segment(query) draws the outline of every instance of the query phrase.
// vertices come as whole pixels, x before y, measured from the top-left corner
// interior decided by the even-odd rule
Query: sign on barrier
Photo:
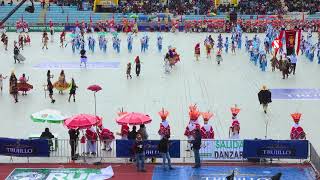
[[[200,157],[204,160],[232,160],[236,161],[241,160],[243,160],[243,140],[202,140],[202,143],[200,151]]]
[[[133,148],[134,144],[134,141],[126,140],[116,140],[116,157],[132,157],[134,156],[134,152]],[[145,156],[148,157],[159,157],[161,156],[159,151],[158,150],[158,145],[160,141],[161,140],[147,140],[149,141],[144,141],[145,152]],[[170,140],[169,143],[170,144],[169,149],[170,156],[173,158],[180,158],[180,140]]]
[[[306,140],[244,140],[244,144],[243,157],[246,158],[273,158],[294,159],[307,159],[308,155],[308,141]]]
[[[0,155],[10,156],[29,157],[49,157],[49,145],[48,140],[42,139],[28,140],[20,139],[0,138]]]

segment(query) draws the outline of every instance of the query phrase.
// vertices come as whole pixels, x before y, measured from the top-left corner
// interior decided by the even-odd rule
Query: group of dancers
[[[44,86],[45,96],[47,91],[48,91],[49,95],[50,100],[51,98],[51,103],[55,103],[55,99],[53,97],[53,91],[54,89],[58,90],[59,94],[63,95],[66,90],[69,90],[69,95],[68,102],[70,102],[72,96],[73,98],[74,103],[75,101],[76,90],[78,87],[73,78],[71,78],[71,82],[69,84],[66,80],[64,70],[61,70],[60,74],[57,81],[53,83],[52,84],[51,80],[53,77],[49,69],[47,72],[47,82]],[[19,78],[19,79],[16,77],[15,72],[12,71],[10,76],[9,79],[9,92],[12,96],[16,104],[18,101],[18,95],[20,91],[24,97],[26,94],[27,96],[27,92],[32,91],[33,87],[29,82],[29,78],[24,72]],[[9,77],[2,74],[0,74],[0,89],[2,94],[3,88],[3,81]]]

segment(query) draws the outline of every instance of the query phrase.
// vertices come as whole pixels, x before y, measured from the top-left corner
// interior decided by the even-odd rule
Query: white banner
[[[243,160],[243,140],[207,140],[203,139],[200,151],[200,156],[202,160],[223,160],[223,161],[227,160],[236,161]]]

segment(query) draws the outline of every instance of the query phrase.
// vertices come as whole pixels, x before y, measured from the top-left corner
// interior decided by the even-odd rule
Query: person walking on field
[[[139,56],[138,55],[135,59],[136,69],[136,75],[139,76],[140,74],[141,68],[141,64]]]
[[[267,89],[268,88],[264,85],[258,94],[258,97],[259,101],[263,108],[265,114],[266,113],[267,113],[268,104],[272,102],[271,95],[271,91]]]
[[[71,89],[70,89],[68,102],[70,102],[71,96],[73,96],[73,101],[75,102],[76,89],[79,87],[75,84],[75,82],[73,78],[72,77],[71,85]]]

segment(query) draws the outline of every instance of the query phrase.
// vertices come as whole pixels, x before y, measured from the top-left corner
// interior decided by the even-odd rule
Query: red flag
[[[301,29],[299,29],[298,34],[298,40],[297,44],[296,55],[299,55],[300,45],[301,41],[301,37],[302,33],[301,34]]]

